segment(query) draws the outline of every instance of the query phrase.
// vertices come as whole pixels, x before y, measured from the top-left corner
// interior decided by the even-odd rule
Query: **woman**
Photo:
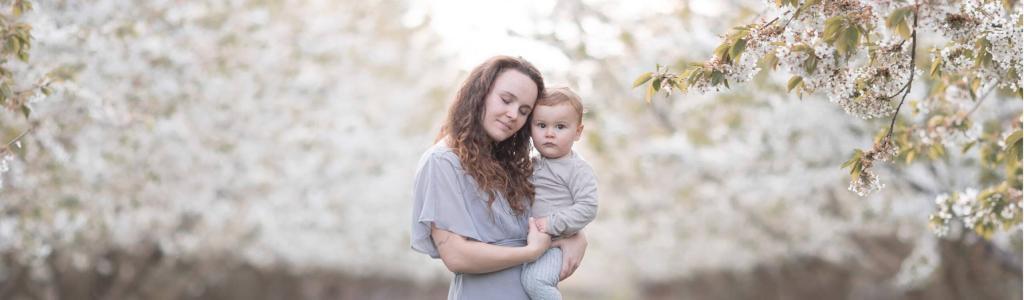
[[[500,56],[490,59],[474,69],[459,89],[437,143],[422,156],[415,178],[412,233],[412,249],[441,259],[449,270],[455,273],[449,289],[448,299],[528,299],[521,285],[520,276],[522,264],[536,259],[550,246],[563,248],[562,280],[572,274],[585,253],[586,241],[582,233],[572,238],[551,242],[550,236],[538,231],[527,211],[532,203],[534,190],[529,180],[532,168],[529,156],[530,150],[528,121],[534,105],[544,88],[542,76],[530,63],[520,58]]]

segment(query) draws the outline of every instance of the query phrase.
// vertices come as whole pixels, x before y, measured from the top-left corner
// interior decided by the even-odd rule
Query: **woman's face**
[[[537,86],[528,76],[517,70],[507,70],[499,74],[485,100],[485,109],[482,122],[485,132],[495,142],[503,141],[522,128],[531,112],[536,101]]]

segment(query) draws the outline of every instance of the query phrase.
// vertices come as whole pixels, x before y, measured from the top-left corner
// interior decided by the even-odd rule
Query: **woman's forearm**
[[[487,273],[501,270],[535,260],[542,252],[530,246],[516,247],[509,247],[493,245],[481,242],[468,240],[464,237],[445,230],[433,228],[432,235],[442,260],[448,269],[453,272],[464,273]]]

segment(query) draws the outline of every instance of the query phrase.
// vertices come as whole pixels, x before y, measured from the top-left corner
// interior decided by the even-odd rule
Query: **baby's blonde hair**
[[[545,89],[543,96],[537,100],[537,106],[554,106],[566,103],[570,104],[577,113],[579,123],[582,124],[583,120],[582,118],[584,110],[581,99],[573,90],[567,87],[553,87]]]

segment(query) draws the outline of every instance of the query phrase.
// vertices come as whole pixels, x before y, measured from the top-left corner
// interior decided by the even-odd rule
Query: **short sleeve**
[[[413,187],[413,200],[411,242],[412,249],[435,258],[440,257],[431,236],[431,225],[435,224],[437,228],[449,231],[474,240],[481,240],[480,235],[471,217],[463,191],[464,187],[460,180],[462,176],[467,176],[458,167],[458,159],[453,155],[449,156],[445,153],[431,152],[424,155],[417,170]]]

